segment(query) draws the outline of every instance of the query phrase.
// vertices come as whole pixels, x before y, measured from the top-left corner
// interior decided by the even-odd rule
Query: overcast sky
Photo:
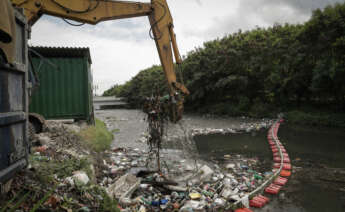
[[[58,18],[44,16],[33,26],[30,44],[37,46],[68,47],[89,47],[91,52],[94,84],[99,86],[98,95],[116,83],[120,84],[129,80],[141,70],[160,63],[154,42],[150,38],[148,33],[150,28],[148,19],[144,17],[103,22],[95,26],[91,25],[85,25],[81,27],[74,27],[67,24]],[[310,18],[312,9],[321,8],[336,2],[344,2],[344,0],[167,0],[174,20],[175,30],[180,51],[183,55],[197,47],[202,46],[203,42],[235,32],[240,29],[245,30],[251,29],[257,26],[264,27],[271,26],[275,23],[302,23]],[[143,0],[142,2],[150,2]]]

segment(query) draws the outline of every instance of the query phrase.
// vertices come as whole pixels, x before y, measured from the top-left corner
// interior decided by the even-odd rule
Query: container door
[[[27,86],[27,35],[26,24],[22,14],[16,12],[16,63],[10,65],[1,60],[0,65],[0,183],[3,183],[12,177],[14,173],[27,165],[28,146],[27,125],[28,127],[27,116],[28,107]]]

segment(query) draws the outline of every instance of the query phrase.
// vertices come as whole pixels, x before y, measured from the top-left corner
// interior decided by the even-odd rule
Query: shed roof
[[[44,57],[86,57],[91,65],[92,62],[90,54],[90,50],[88,47],[84,48],[76,47],[52,47],[34,46],[30,46],[29,48],[34,50],[34,51],[38,53]]]

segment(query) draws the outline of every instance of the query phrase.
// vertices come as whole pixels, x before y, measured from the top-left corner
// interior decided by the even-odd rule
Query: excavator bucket
[[[6,18],[1,18],[0,21],[0,41],[4,43],[8,43],[12,41],[12,26],[11,20],[10,20]],[[0,1],[0,15],[1,13],[3,17],[9,17],[9,16],[13,18],[13,10],[11,8],[10,4],[8,0],[2,0],[4,1]],[[11,19],[13,20],[15,19]]]
[[[0,54],[2,54],[9,63],[13,63],[15,58],[15,53],[14,55],[15,47],[15,39],[11,39],[15,37],[15,18],[13,9],[9,1],[10,0],[1,0],[0,3],[0,11],[1,17],[9,17],[7,18],[0,18]]]

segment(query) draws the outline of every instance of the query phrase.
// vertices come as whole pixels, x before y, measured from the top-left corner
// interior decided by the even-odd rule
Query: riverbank
[[[105,150],[110,149],[110,143],[112,140],[112,134],[108,132],[105,126],[101,121],[97,120],[96,126],[88,126],[84,123],[77,124],[72,122],[67,123],[51,121],[47,122],[47,131],[36,135],[32,142],[31,153],[28,158],[29,162],[29,166],[17,174],[9,183],[8,191],[1,191],[8,193],[0,197],[0,211],[19,211],[23,212],[46,211],[79,211],[83,212],[94,211],[101,211],[118,212],[117,203],[114,199],[110,198],[105,189],[101,183],[104,178],[109,175],[109,167],[105,165],[106,161],[111,162],[110,157]]]
[[[262,118],[276,118],[278,114],[283,116],[285,120],[291,124],[298,125],[321,126],[326,127],[341,128],[345,128],[345,113],[341,112],[336,113],[332,110],[326,110],[323,105],[323,109],[313,107],[298,109],[297,107],[295,108],[282,109],[277,107],[264,104],[256,105],[250,108],[242,108],[238,105],[227,104],[217,104],[209,105],[202,107],[195,108],[187,107],[186,112],[191,111],[195,112],[200,115],[206,114],[210,114],[216,117],[222,117],[226,116],[231,117],[239,117],[243,116],[248,117],[255,119]]]

